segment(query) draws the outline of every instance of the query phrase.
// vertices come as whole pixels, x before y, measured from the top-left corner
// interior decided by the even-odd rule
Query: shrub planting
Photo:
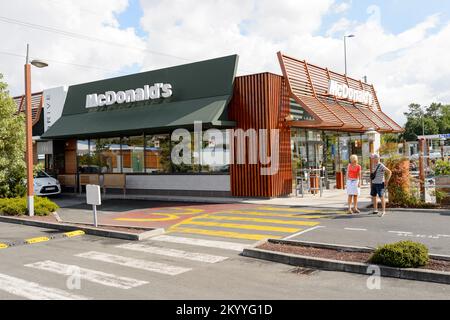
[[[400,242],[384,245],[377,248],[371,257],[369,261],[371,263],[394,267],[407,268],[414,268],[426,265],[428,261],[428,248],[424,245],[420,243],[409,241],[400,241]]]
[[[0,198],[0,214],[11,216],[18,216],[23,215],[27,213],[27,203],[26,198]],[[40,216],[45,216],[51,213],[56,211],[59,207],[52,201],[47,198],[41,197],[35,197],[35,215]]]

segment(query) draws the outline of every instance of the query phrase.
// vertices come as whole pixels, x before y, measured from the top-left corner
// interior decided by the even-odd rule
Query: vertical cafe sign
[[[44,126],[44,133],[61,117],[67,95],[68,90],[67,86],[63,86],[44,90],[43,92],[43,96]]]

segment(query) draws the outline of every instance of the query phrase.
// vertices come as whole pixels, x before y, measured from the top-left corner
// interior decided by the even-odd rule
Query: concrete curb
[[[267,242],[297,246],[303,246],[319,248],[330,249],[353,252],[365,252],[369,253],[373,252],[376,248],[372,247],[365,247],[342,245],[338,244],[324,243],[305,241],[296,240],[274,239],[267,239]],[[450,256],[438,254],[434,254],[430,253],[429,257],[433,259],[438,260],[450,261]],[[262,243],[258,243],[251,247],[255,248],[265,242],[264,240]]]
[[[435,209],[407,208],[386,208],[387,212],[394,212],[398,211],[399,212],[411,212],[434,213],[445,213],[448,215],[450,215],[450,209]]]
[[[242,253],[243,256],[249,257],[301,267],[321,269],[321,270],[347,272],[367,275],[369,276],[373,275],[373,270],[370,266],[375,266],[379,268],[381,276],[388,277],[410,280],[433,282],[446,284],[450,284],[450,272],[442,272],[430,270],[396,268],[377,265],[372,265],[364,263],[354,262],[350,262],[306,256],[278,252],[255,248],[245,248]]]
[[[139,234],[121,231],[114,231],[110,230],[91,227],[81,226],[76,225],[72,224],[62,223],[55,223],[40,221],[23,219],[14,217],[0,216],[0,222],[12,223],[25,225],[58,230],[67,231],[72,231],[81,230],[90,235],[127,240],[138,241],[144,240],[157,235],[163,234],[166,231],[162,228],[158,228],[143,232]],[[116,226],[119,227],[124,227],[122,226]]]
[[[24,240],[9,242],[1,243],[0,246],[1,249],[24,245],[28,245],[32,244],[45,242],[56,239],[69,238],[77,236],[80,236],[85,234],[85,232],[81,230],[76,230],[74,231],[66,232],[58,234],[47,236],[43,236],[25,239]]]
[[[376,248],[369,247],[349,246],[337,244],[323,243],[314,242],[306,241],[288,240],[280,239],[267,239],[267,241],[271,243],[282,244],[297,246],[303,246],[319,248],[339,250],[343,251],[358,252],[371,252]]]

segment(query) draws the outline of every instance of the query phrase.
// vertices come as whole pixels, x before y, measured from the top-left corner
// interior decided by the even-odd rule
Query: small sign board
[[[101,195],[100,186],[98,185],[92,185],[90,184],[86,186],[86,198],[87,204],[94,205],[101,205]]]

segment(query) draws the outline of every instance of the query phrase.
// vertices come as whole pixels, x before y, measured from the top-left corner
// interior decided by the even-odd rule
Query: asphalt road
[[[320,226],[316,228],[308,230],[304,230],[297,236],[291,237],[291,240],[299,240],[349,245],[364,246],[375,247],[382,244],[395,242],[403,240],[410,240],[420,242],[426,245],[429,249],[430,253],[437,254],[450,255],[450,212],[435,212],[431,211],[425,212],[412,211],[389,211],[385,216],[381,217],[373,215],[368,212],[352,215],[343,215],[337,216],[333,219],[320,219]]]
[[[37,299],[42,298],[55,299],[59,298],[76,299],[448,299],[450,295],[450,286],[446,285],[386,278],[381,279],[381,290],[369,290],[366,285],[368,276],[334,272],[316,271],[308,275],[294,273],[292,266],[253,259],[240,256],[239,251],[243,245],[249,245],[255,241],[186,234],[175,232],[139,243],[84,235],[72,238],[56,239],[41,243],[12,247],[0,250],[0,299]],[[16,237],[29,237],[33,232],[27,227],[0,223],[0,236],[12,230]],[[34,229],[36,237],[46,231]]]

